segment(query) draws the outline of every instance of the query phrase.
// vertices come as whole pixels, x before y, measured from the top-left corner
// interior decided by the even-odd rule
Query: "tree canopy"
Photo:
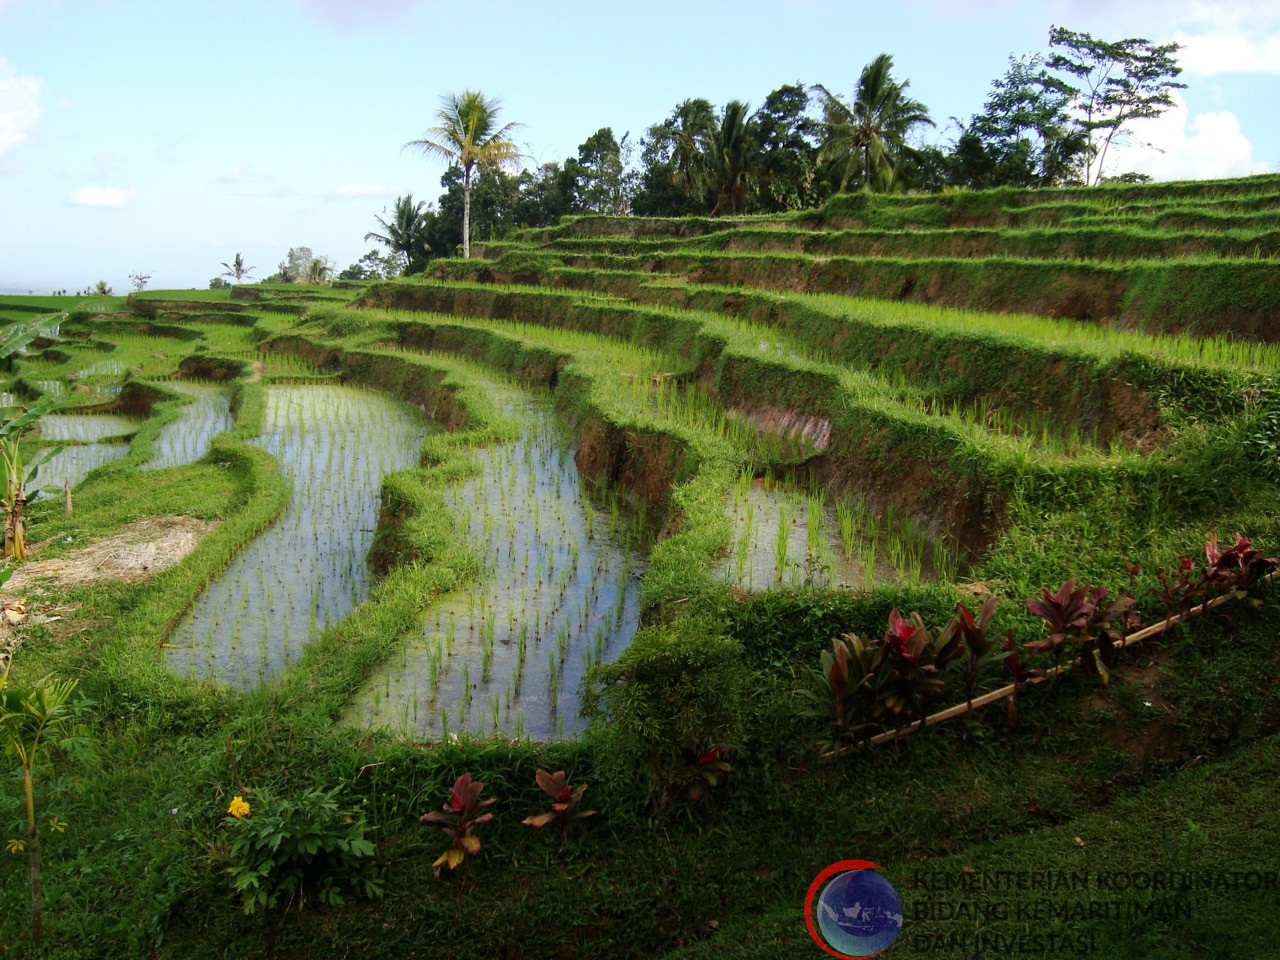
[[[419,272],[431,257],[471,254],[471,241],[500,239],[516,229],[549,225],[566,215],[714,216],[795,210],[820,206],[834,191],[933,191],[956,187],[1045,187],[1099,182],[1115,157],[1112,146],[1132,139],[1132,121],[1157,116],[1173,104],[1178,83],[1177,44],[1155,44],[1140,38],[1109,41],[1054,26],[1047,51],[1010,57],[1004,73],[994,80],[980,110],[964,121],[951,117],[950,138],[923,139],[936,124],[926,105],[912,95],[909,78],[896,75],[892,56],[884,52],[863,67],[849,96],[837,94],[825,85],[785,84],[771,91],[754,112],[743,99],[719,105],[695,96],[678,102],[666,118],[647,127],[636,142],[604,125],[585,139],[574,155],[530,169],[518,169],[521,154],[511,135],[520,124],[499,122],[501,102],[474,90],[444,96],[426,136],[404,145],[449,162],[435,210],[407,195],[398,198],[390,218],[377,217],[379,229],[364,235],[404,258],[406,272]],[[305,276],[309,264],[291,259],[286,273]],[[371,263],[355,272],[373,272]]]

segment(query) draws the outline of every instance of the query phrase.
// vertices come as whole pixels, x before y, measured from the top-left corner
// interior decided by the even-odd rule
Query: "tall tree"
[[[629,212],[631,186],[625,170],[625,156],[629,151],[628,134],[619,143],[609,126],[600,129],[579,146],[577,158],[566,159],[563,169],[572,198],[572,206],[577,210],[620,216]]]
[[[521,227],[539,227],[552,225],[561,217],[571,212],[574,199],[575,178],[562,169],[558,163],[552,162],[541,165],[536,171],[523,170],[518,179],[518,198],[514,213],[514,225]]]
[[[1157,117],[1174,104],[1172,91],[1187,86],[1174,79],[1182,72],[1174,57],[1181,45],[1174,43],[1156,45],[1145,39],[1133,38],[1112,42],[1095,39],[1089,34],[1054,26],[1050,30],[1048,67],[1072,78],[1063,87],[1071,94],[1080,125],[1087,139],[1085,183],[1101,182],[1109,148],[1130,133],[1133,120]],[[1077,81],[1081,87],[1070,86]]]
[[[304,282],[311,264],[316,257],[310,247],[306,246],[290,247],[285,260],[280,266],[279,282],[292,283]]]
[[[741,213],[754,186],[759,153],[753,128],[749,122],[749,106],[741,100],[731,100],[722,110],[719,124],[712,139],[706,165],[708,181],[717,198],[711,215]]]
[[[236,252],[231,263],[224,262],[220,265],[227,269],[223,272],[222,276],[232,277],[238,283],[247,277],[257,267],[247,266],[245,261],[240,252]]]
[[[757,202],[763,209],[774,212],[798,209],[821,201],[815,190],[820,124],[808,115],[810,96],[806,87],[798,82],[793,85],[784,85],[770,93],[752,118],[755,138],[760,154],[757,166]]]
[[[499,127],[497,120],[501,102],[476,91],[467,90],[460,94],[445,95],[437,112],[438,125],[430,128],[424,138],[408,142],[405,147],[414,147],[427,155],[442,158],[462,171],[463,209],[462,240],[464,258],[470,258],[470,214],[472,181],[477,172],[494,171],[516,164],[520,157],[519,148],[509,137],[521,124],[511,123]]]
[[[820,157],[833,166],[839,190],[846,190],[853,179],[858,176],[865,191],[890,190],[899,156],[909,149],[906,138],[917,126],[934,125],[924,104],[908,95],[909,80],[897,81],[891,75],[893,60],[889,54],[882,54],[861,70],[852,106],[820,84],[813,88],[823,108],[824,136]]]
[[[981,114],[973,116],[956,141],[954,155],[954,183],[980,188],[1006,185],[1022,187],[1048,186],[1079,182],[1088,145],[1084,133],[1068,112],[1075,91],[1046,70],[1041,55],[1011,57],[1005,74],[994,82]]]
[[[415,202],[411,193],[397,197],[389,221],[380,216],[375,217],[383,232],[368,232],[363,236],[366,241],[373,240],[386,246],[390,251],[403,255],[406,261],[405,274],[418,274],[425,269],[429,255],[426,227],[426,215],[430,206],[424,201]]]
[[[673,168],[673,178],[686,197],[703,194],[708,186],[709,165],[716,134],[716,123],[712,106],[708,100],[698,98],[685,101],[678,106],[673,116],[666,124],[666,134],[670,140],[670,158]]]

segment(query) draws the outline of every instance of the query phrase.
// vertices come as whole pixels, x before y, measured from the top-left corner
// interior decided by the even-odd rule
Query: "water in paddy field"
[[[74,442],[38,468],[36,478],[27,488],[27,498],[36,499],[57,495],[68,481],[73,488],[93,469],[128,455],[129,443],[97,443],[101,439],[135,433],[139,425],[137,421],[115,414],[51,414],[40,418],[38,425],[40,438],[49,443]]]
[[[865,588],[884,583],[951,577],[950,559],[911,524],[869,516],[859,502],[832,501],[822,493],[808,493],[790,484],[740,478],[726,507],[734,525],[733,540],[717,574],[745,590],[758,590],[787,585],[809,585],[832,588]]]
[[[66,442],[93,443],[111,437],[116,437],[135,433],[139,426],[138,422],[121,415],[104,413],[100,414],[52,414],[39,418],[39,436],[46,442]]]
[[[129,453],[129,443],[93,443],[66,447],[39,468],[36,478],[26,489],[29,500],[58,495],[63,491],[65,484],[69,481],[72,488],[76,487],[93,469],[122,458]]]
[[[307,642],[366,598],[371,581],[366,562],[378,515],[382,480],[385,474],[417,465],[428,426],[422,415],[382,395],[350,387],[327,385],[267,386],[265,428],[255,443],[275,456],[294,490],[283,516],[244,548],[206,589],[168,639],[167,660],[175,669],[246,689],[296,661]]]
[[[586,496],[573,458],[574,446],[557,423],[549,400],[503,397],[507,412],[524,424],[518,441],[475,450],[483,472],[451,487],[446,495],[462,536],[483,557],[485,570],[475,583],[432,606],[418,636],[358,693],[348,718],[365,725],[384,727],[412,736],[433,737],[464,731],[548,739],[574,733],[583,725],[578,715],[578,683],[588,664],[611,660],[627,646],[639,618],[639,580],[644,560],[632,542],[632,522],[615,505],[604,511]]]
[[[129,365],[123,361],[117,360],[102,360],[90,364],[76,372],[77,377],[82,378],[97,375],[123,376],[129,370]]]
[[[68,391],[67,385],[61,380],[46,380],[36,379],[29,382],[41,391],[42,396],[60,398],[66,396]]]
[[[204,457],[208,453],[213,437],[232,428],[233,422],[230,406],[230,396],[227,388],[201,383],[170,381],[165,384],[168,389],[193,397],[192,402],[180,408],[179,417],[162,427],[152,446],[154,456],[140,469],[149,470],[188,465]]]
[[[115,382],[69,385],[62,380],[32,380],[30,381],[41,393],[42,397],[49,397],[57,399],[70,399],[79,404],[90,405],[108,403],[118,398],[122,391],[122,383]]]

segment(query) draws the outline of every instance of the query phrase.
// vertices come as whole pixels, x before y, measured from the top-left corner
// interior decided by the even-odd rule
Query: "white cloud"
[[[69,195],[67,202],[73,205],[95,207],[120,208],[125,207],[132,203],[137,197],[137,190],[133,188],[122,189],[115,187],[90,185],[78,189]]]
[[[1270,35],[1264,36],[1247,34],[1243,32],[1212,32],[1197,36],[1178,31],[1172,39],[1183,46],[1177,55],[1180,63],[1187,71],[1203,75],[1227,73],[1280,73],[1280,29]]]
[[[251,172],[251,165],[246,162],[238,162],[230,165],[223,174],[216,178],[217,182],[230,185],[242,181]]]
[[[382,183],[356,183],[341,184],[333,189],[332,196],[339,198],[384,197],[392,196],[393,191]]]
[[[15,67],[0,58],[0,157],[14,146],[27,140],[30,131],[41,115],[39,103],[40,79],[33,76],[19,76]]]
[[[353,3],[349,0],[301,0],[301,5],[305,13],[332,26],[347,28],[363,26],[376,26],[405,21],[410,10],[422,4],[425,0],[364,0],[360,3]]]
[[[1228,111],[1199,113],[1192,117],[1184,99],[1175,93],[1175,105],[1158,118],[1136,121],[1130,125],[1134,136],[1124,145],[1114,145],[1106,164],[1108,174],[1132,170],[1149,175],[1158,180],[1225,178],[1266,171],[1265,165],[1254,161],[1252,144],[1244,135],[1234,114]]]

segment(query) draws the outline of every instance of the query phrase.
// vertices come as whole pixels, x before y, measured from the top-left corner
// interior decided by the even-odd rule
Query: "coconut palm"
[[[248,277],[248,276],[256,267],[246,265],[241,253],[237,252],[234,257],[232,263],[222,262],[222,264],[226,269],[221,276],[232,277],[237,283]]]
[[[920,125],[934,125],[924,104],[906,95],[909,81],[896,81],[889,75],[894,61],[890,55],[882,54],[863,68],[858,81],[852,106],[819,84],[814,89],[823,107],[825,132],[820,158],[832,163],[838,174],[839,190],[845,190],[855,175],[860,176],[864,191],[886,190],[891,188],[899,154],[908,149],[906,139],[912,129]]]
[[[718,194],[716,205],[712,211],[713,216],[726,212],[733,214],[741,213],[749,193],[754,184],[755,172],[760,156],[753,130],[748,120],[749,108],[743,101],[734,100],[725,105],[720,124],[715,134],[708,162],[709,181]]]
[[[326,258],[314,257],[308,263],[304,277],[304,283],[311,285],[322,285],[327,282],[333,271],[333,266]]]
[[[671,137],[671,159],[675,184],[681,186],[686,197],[695,194],[701,195],[707,187],[711,155],[714,149],[716,126],[712,105],[706,99],[691,99],[680,104],[668,126],[667,134]]]
[[[420,273],[425,266],[427,258],[427,245],[425,215],[429,206],[426,201],[414,202],[412,194],[397,197],[390,221],[375,216],[384,233],[369,232],[364,235],[365,241],[372,240],[382,244],[392,251],[404,255],[407,262],[405,274]]]
[[[463,177],[463,257],[469,259],[470,241],[470,203],[473,178],[478,172],[515,166],[521,156],[518,146],[508,138],[521,124],[511,123],[498,127],[497,117],[501,102],[476,91],[467,90],[460,94],[449,94],[442,97],[441,106],[436,114],[439,124],[428,129],[425,138],[408,142],[405,147],[414,147],[428,156],[441,158],[461,169]]]

